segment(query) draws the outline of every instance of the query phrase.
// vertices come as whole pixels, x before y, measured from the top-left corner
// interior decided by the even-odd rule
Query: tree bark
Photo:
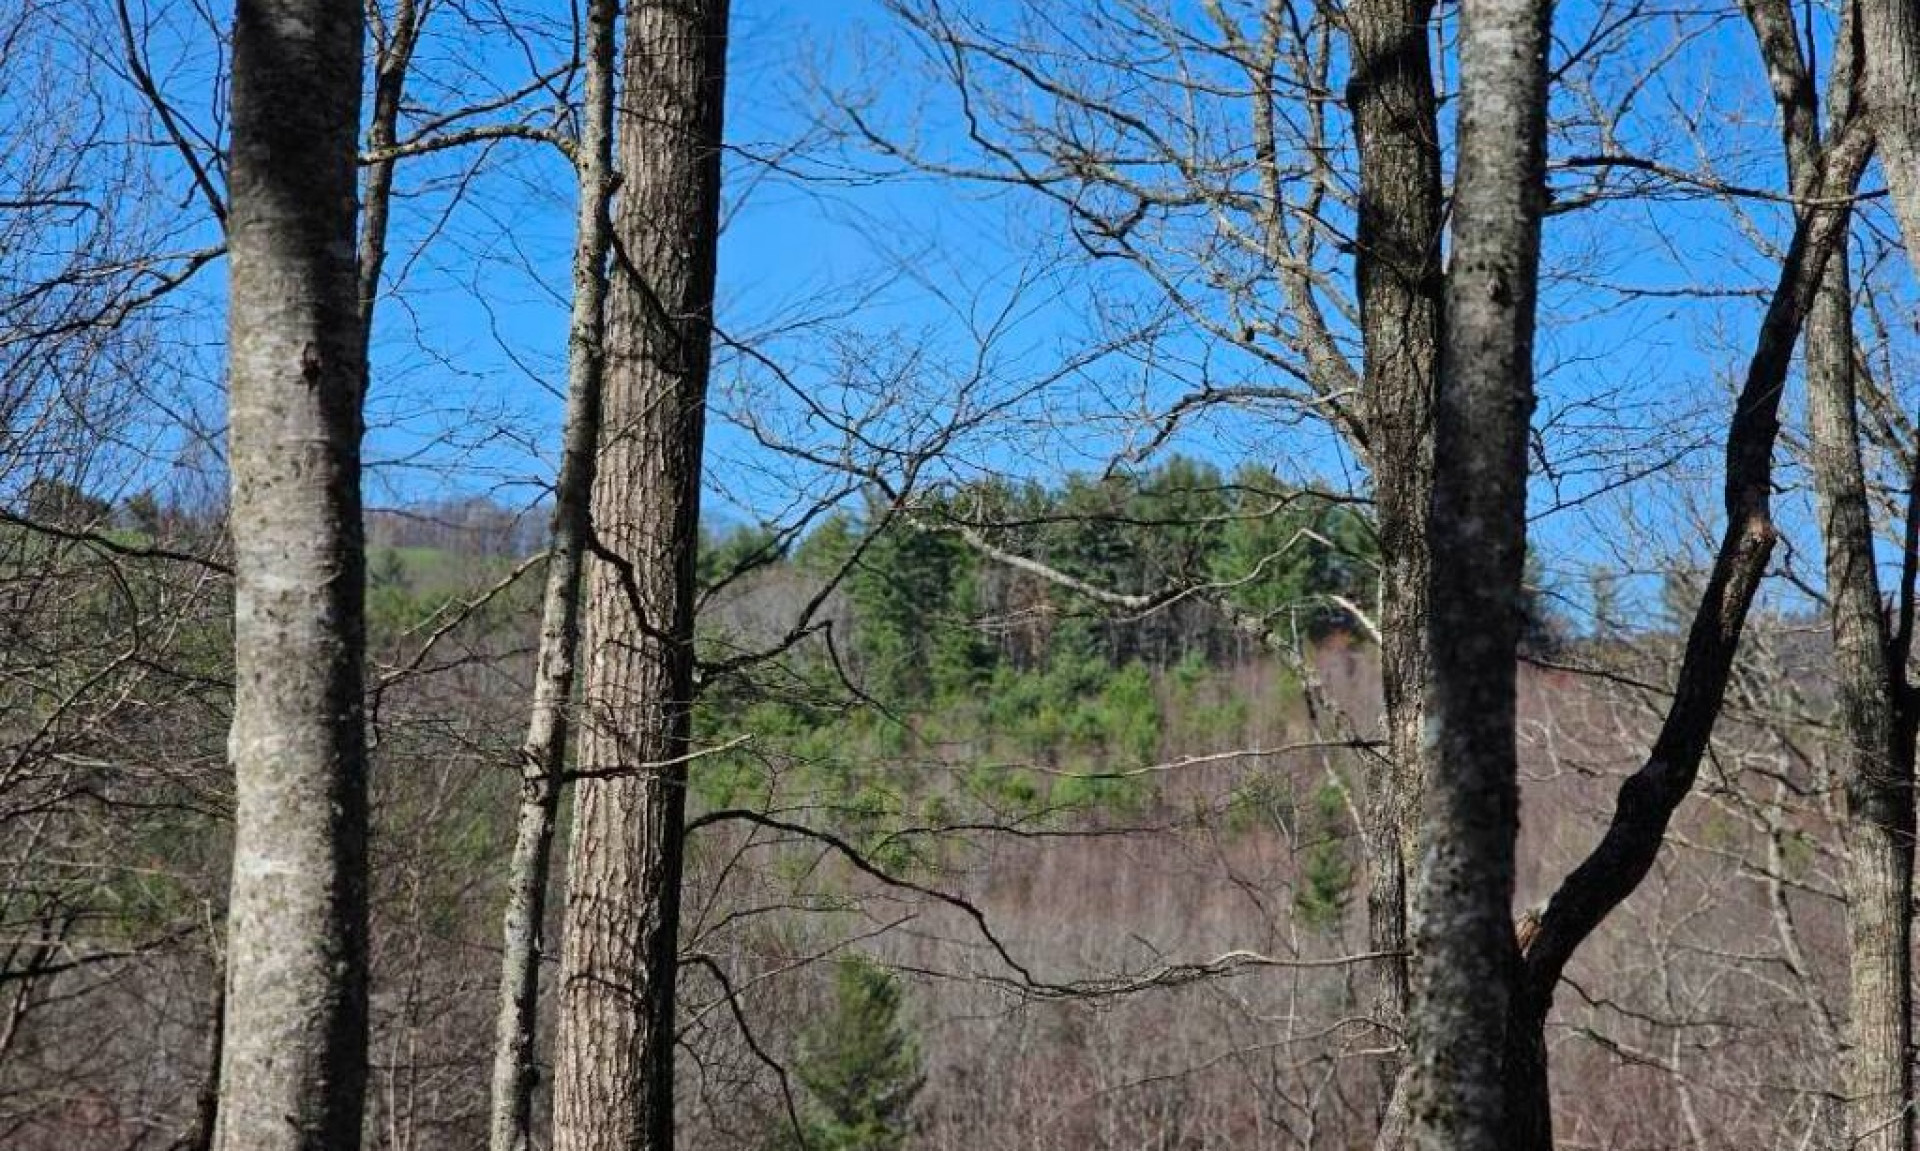
[[[1910,631],[1903,622],[1900,640],[1885,659],[1888,682],[1898,690],[1898,706],[1890,723],[1878,703],[1863,697],[1871,665],[1848,666],[1848,679],[1858,678],[1859,692],[1849,686],[1841,702],[1851,727],[1859,726],[1849,756],[1849,878],[1850,937],[1855,951],[1851,983],[1857,1017],[1854,1023],[1849,1090],[1856,1100],[1856,1135],[1872,1113],[1899,1109],[1898,1120],[1872,1135],[1871,1147],[1906,1148],[1913,1146],[1912,1081],[1907,1049],[1911,1043],[1911,902],[1914,820],[1913,806],[1916,702],[1905,678]],[[1920,12],[1910,0],[1860,0],[1857,11],[1864,105],[1879,148],[1883,169],[1911,265],[1920,272]],[[1875,742],[1886,725],[1892,748],[1883,753]],[[1873,576],[1870,551],[1863,577],[1852,577],[1857,584]],[[1849,636],[1848,641],[1864,649],[1866,638]],[[1912,605],[1901,604],[1904,620]]]
[[[664,1151],[673,1145],[674,1010],[686,768],[693,675],[694,570],[717,243],[727,13],[725,0],[641,0],[629,8],[620,132],[622,191],[616,226],[616,272],[608,301],[607,360],[599,465],[592,496],[595,558],[588,578],[583,732],[571,843],[556,1067],[554,1146],[560,1151]]]
[[[554,832],[562,783],[578,647],[581,577],[592,524],[590,503],[600,434],[608,260],[612,249],[613,137],[616,0],[589,0],[586,25],[583,117],[575,152],[578,193],[569,338],[568,388],[542,607],[542,623],[528,727],[521,751],[522,785],[503,927],[503,953],[490,1114],[490,1151],[526,1151],[532,1144],[540,967]]]
[[[1871,514],[1857,418],[1849,264],[1844,221],[1805,324],[1805,362],[1811,466],[1819,508],[1838,691],[1840,740],[1833,752],[1833,769],[1845,788],[1850,994],[1845,1090],[1851,1146],[1866,1151],[1907,1151],[1913,1146],[1910,947],[1914,817],[1912,739],[1901,739],[1907,685],[1904,670],[1892,662],[1892,638],[1882,606]],[[1792,189],[1801,198],[1819,194],[1821,146],[1812,80],[1785,0],[1747,0],[1783,119],[1783,134]],[[1853,66],[1850,26],[1843,26],[1835,71],[1832,119],[1839,125],[1851,116]]]
[[[367,150],[379,157],[365,165],[359,251],[358,302],[364,340],[370,343],[373,317],[386,258],[392,196],[397,160],[387,154],[397,141],[399,119],[414,56],[426,12],[417,0],[398,0],[385,27],[385,41],[377,45],[371,85],[372,104],[367,131]]]
[[[1416,919],[1410,1045],[1410,1118],[1416,1147],[1457,1149],[1506,1147],[1507,1112],[1503,1062],[1508,1003],[1518,959],[1511,918],[1518,813],[1515,662],[1522,622],[1528,434],[1533,402],[1532,348],[1543,200],[1549,6],[1546,0],[1467,0],[1462,9],[1459,150],[1434,441],[1434,487],[1430,528],[1431,573],[1427,769],[1423,854]]]
[[[1875,135],[1891,199],[1906,245],[1910,263],[1920,271],[1920,158],[1920,9],[1909,0],[1858,0],[1862,74],[1862,91],[1866,112]]]
[[[362,687],[364,558],[362,553],[359,462],[365,366],[354,236],[363,33],[361,4],[336,0],[240,0],[234,31],[229,216],[230,459],[236,604],[236,681],[230,748],[238,788],[219,1111],[219,1145],[237,1151],[351,1148],[359,1141],[366,1070],[366,783]]]
[[[1914,818],[1911,740],[1901,746],[1899,707],[1905,678],[1889,663],[1889,636],[1882,607],[1856,415],[1847,259],[1843,247],[1831,257],[1807,330],[1807,384],[1812,463],[1826,554],[1827,588],[1839,701],[1839,740],[1832,750],[1833,768],[1846,797],[1847,909],[1850,949],[1850,993],[1846,1091],[1852,1147],[1868,1151],[1908,1151],[1913,1146],[1910,947]]]
[[[1642,881],[1656,860],[1671,816],[1690,790],[1720,710],[1743,628],[1778,533],[1771,518],[1772,454],[1779,427],[1778,410],[1797,339],[1820,284],[1820,270],[1843,236],[1846,211],[1835,207],[1853,192],[1871,152],[1871,136],[1852,122],[1830,144],[1821,156],[1818,207],[1802,208],[1736,404],[1727,439],[1724,494],[1727,525],[1689,634],[1671,703],[1644,765],[1621,784],[1610,823],[1600,842],[1562,882],[1525,938],[1507,1041],[1514,1147],[1548,1151],[1552,1147],[1549,1085],[1543,1030],[1561,974],[1579,946]]]
[[[1370,949],[1390,954],[1378,976],[1371,1005],[1377,1022],[1397,1032],[1404,1028],[1407,993],[1407,868],[1417,857],[1425,711],[1428,554],[1426,534],[1432,487],[1432,409],[1441,312],[1440,242],[1442,207],[1439,136],[1429,47],[1431,0],[1355,0],[1346,10],[1353,70],[1346,89],[1359,156],[1360,191],[1356,263],[1363,347],[1364,421],[1381,557],[1380,631],[1387,756],[1372,766],[1367,784],[1366,833]],[[1383,1069],[1390,1083],[1395,1069],[1390,1060]]]

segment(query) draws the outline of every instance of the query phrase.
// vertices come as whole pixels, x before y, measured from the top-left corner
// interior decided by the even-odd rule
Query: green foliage
[[[1179,751],[1203,752],[1240,742],[1253,713],[1252,702],[1217,675],[1214,669],[1195,653],[1191,653],[1172,669],[1165,680],[1169,701],[1166,711],[1169,724],[1169,743]]]
[[[1329,780],[1316,789],[1301,832],[1307,844],[1302,856],[1300,881],[1295,893],[1294,910],[1305,924],[1314,930],[1329,931],[1339,926],[1354,885],[1354,867],[1348,856],[1342,831],[1345,814],[1345,796],[1339,785]]]
[[[1235,474],[1231,516],[1214,557],[1213,578],[1232,586],[1231,597],[1238,606],[1267,619],[1288,615],[1309,635],[1352,624],[1347,611],[1334,601],[1335,595],[1371,611],[1375,606],[1378,562],[1377,543],[1365,522],[1351,506],[1316,495],[1288,489],[1272,472],[1249,467]]]
[[[704,696],[693,710],[697,744],[746,738],[740,747],[696,759],[689,767],[690,788],[706,807],[764,806],[770,796],[775,777],[768,756],[777,754],[810,762],[832,762],[830,732],[822,719],[795,702],[777,699],[746,700],[734,692],[719,691]]]
[[[715,741],[752,736],[743,747],[701,759],[691,770],[694,794],[708,806],[756,806],[802,795],[846,834],[897,867],[921,866],[896,832],[937,796],[941,805],[985,806],[1003,815],[1046,811],[1139,812],[1159,793],[1153,776],[1129,773],[1168,754],[1234,746],[1253,736],[1253,722],[1282,723],[1299,702],[1299,685],[1281,674],[1269,699],[1247,691],[1231,669],[1257,653],[1234,613],[1259,614],[1280,630],[1315,635],[1352,624],[1345,600],[1371,613],[1376,606],[1378,568],[1373,533],[1355,506],[1287,484],[1272,470],[1247,466],[1227,477],[1211,464],[1177,457],[1150,471],[1067,476],[1053,484],[983,480],[920,500],[909,518],[876,498],[861,510],[827,517],[792,547],[756,528],[704,536],[699,573],[707,585],[746,568],[784,569],[809,596],[828,578],[843,577],[833,611],[836,666],[823,643],[798,645],[777,661],[709,685],[696,711],[696,732]],[[1059,584],[987,559],[962,533],[973,533],[1099,587],[1136,595],[1207,583],[1225,588],[1231,611],[1210,596],[1188,596],[1137,615],[1118,613]],[[1339,835],[1322,829],[1303,894],[1304,914],[1317,920],[1337,916],[1352,882]],[[842,670],[882,708],[847,706]],[[965,765],[959,774],[922,772],[925,764]]]
[[[1157,759],[1162,738],[1163,718],[1152,671],[1138,661],[1114,670],[1099,656],[1061,652],[1042,669],[1020,671],[1002,666],[995,676],[980,707],[981,721],[1012,755],[1076,773],[1057,777],[1053,788],[1044,790],[1034,773],[1006,767],[977,769],[970,780],[977,794],[1003,808],[1040,805],[1137,809],[1147,794],[1141,778],[1111,775],[1147,765]]]
[[[1040,806],[1047,793],[1033,772],[1016,767],[981,764],[968,769],[964,777],[964,785],[970,795],[995,809],[1031,810]]]
[[[1225,811],[1225,826],[1230,833],[1242,834],[1264,827],[1285,828],[1291,826],[1295,818],[1294,798],[1290,787],[1282,780],[1265,774],[1256,776],[1237,786],[1228,799]]]
[[[377,546],[366,549],[367,593],[365,604],[369,642],[374,651],[381,651],[466,600],[472,599],[506,576],[515,562],[501,556],[479,556],[432,546]],[[537,620],[541,575],[536,568],[465,616],[462,634],[470,638],[502,629],[512,629]]]
[[[1522,615],[1521,651],[1536,655],[1550,654],[1563,645],[1571,629],[1566,619],[1553,609],[1553,592],[1537,553],[1528,548],[1524,561],[1521,611]]]
[[[1150,672],[1136,661],[1112,674],[1103,686],[1097,699],[1086,712],[1096,738],[1109,753],[1121,761],[1135,766],[1144,765],[1157,758],[1161,737],[1161,715]]]
[[[1224,587],[1234,608],[1313,635],[1352,623],[1341,599],[1370,612],[1375,605],[1378,566],[1374,536],[1354,506],[1286,484],[1271,470],[1246,466],[1225,479],[1212,465],[1177,457],[1151,472],[1067,476],[1053,487],[988,480],[919,504],[911,521],[871,505],[863,517],[836,516],[817,528],[796,552],[803,570],[822,577],[857,555],[844,585],[853,616],[852,642],[867,690],[890,705],[935,703],[976,693],[1006,666],[1023,671],[1054,664],[1064,654],[1096,658],[1117,669],[1136,661],[1164,669],[1192,656],[1212,664],[1246,653],[1246,637],[1230,614],[1205,597],[1186,597],[1136,616],[1122,616],[1050,581],[991,563],[961,537],[961,529],[979,532],[1009,552],[1029,556],[1092,586],[1132,596],[1206,584]]]
[[[127,527],[148,538],[157,537],[164,529],[166,512],[157,496],[150,488],[136,493],[125,500],[122,507],[122,519]]]
[[[224,831],[210,834],[206,819],[188,810],[157,805],[115,850],[125,852],[131,866],[101,868],[82,881],[92,887],[87,899],[104,913],[94,929],[124,945],[137,945],[183,923],[192,923],[203,910],[203,893],[194,886],[194,877],[218,871],[226,848]]]
[[[751,570],[777,562],[784,558],[781,536],[765,527],[743,525],[720,531],[703,528],[696,558],[696,578],[699,588],[709,588]]]
[[[417,601],[408,567],[398,548],[371,549],[367,558],[368,582],[365,606],[370,636],[382,636],[400,633],[417,622],[424,609]]]
[[[808,1151],[892,1151],[903,1146],[913,1129],[910,1110],[924,1083],[923,1063],[917,1043],[901,1017],[902,986],[896,975],[871,960],[856,955],[843,958],[836,963],[833,1005],[827,1015],[805,1035],[795,1071],[807,1094],[802,1117]]]
[[[976,552],[956,537],[897,521],[878,532],[848,577],[846,589],[858,617],[854,644],[865,670],[868,690],[889,703],[919,702],[973,691],[989,676],[994,654],[976,623],[979,560]]]

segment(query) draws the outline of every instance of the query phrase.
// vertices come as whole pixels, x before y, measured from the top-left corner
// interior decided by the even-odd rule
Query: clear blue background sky
[[[987,370],[1003,393],[1046,374],[1093,339],[1101,306],[1142,288],[1123,271],[1073,261],[1058,209],[1026,193],[911,175],[876,180],[858,168],[884,168],[821,139],[827,90],[870,95],[876,118],[917,129],[929,147],[966,157],[950,93],[876,0],[735,0],[729,95],[729,210],[722,248],[721,327],[780,363],[809,395],[857,408],[863,376],[905,371],[906,395],[872,414],[887,427],[938,417],[947,381],[975,370],[976,333],[999,324]],[[1563,583],[1590,565],[1637,566],[1646,560],[1628,520],[1667,548],[1695,548],[1715,523],[1719,436],[1774,267],[1755,242],[1780,242],[1789,222],[1779,206],[1672,197],[1614,203],[1550,221],[1540,347],[1542,460],[1533,505],[1579,504],[1536,521],[1537,548]],[[369,415],[369,502],[394,503],[476,492],[530,504],[551,468],[560,402],[572,185],[566,164],[541,145],[509,142],[406,162],[400,174],[388,297],[380,307]],[[1720,178],[1769,189],[1783,185],[1772,115],[1756,53],[1733,2],[1676,4],[1638,33],[1624,58],[1652,70],[1614,146],[1692,169],[1710,152]],[[1022,419],[963,445],[961,472],[1045,476],[1105,464],[1128,432],[1124,414],[1085,401],[1100,392],[1164,399],[1176,388],[1136,360],[1096,361],[1074,383],[1021,406]],[[755,361],[722,352],[711,436],[709,504],[716,521],[778,516],[823,488],[821,474],[768,451],[734,417],[746,414],[799,438],[816,433]],[[413,98],[424,105],[514,88],[561,57],[568,7],[559,0],[525,0],[513,24],[478,32],[441,12],[423,49]],[[1301,480],[1356,483],[1353,462],[1326,432],[1228,415],[1191,427],[1172,447],[1224,465],[1255,458]],[[218,46],[185,6],[133,0],[156,73],[183,117],[211,137],[219,132]],[[218,423],[224,273],[217,263],[172,301],[164,368],[212,425]],[[161,160],[167,212],[180,208],[175,240],[186,247],[213,237],[177,166]],[[1597,0],[1565,0],[1556,16],[1563,46],[1619,12]],[[65,17],[75,48],[113,57],[117,38],[77,5]],[[1620,487],[1622,448],[1678,461],[1656,481]],[[993,21],[1067,12],[1074,4],[953,3]],[[151,431],[156,458],[180,452],[185,436],[162,420]],[[1161,346],[1174,359],[1203,355],[1206,342],[1175,335]],[[1580,93],[1563,90],[1560,111],[1577,116]],[[1799,556],[1795,567],[1816,573],[1817,557]]]

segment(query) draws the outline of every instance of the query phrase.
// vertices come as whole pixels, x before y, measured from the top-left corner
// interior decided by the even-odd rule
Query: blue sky
[[[956,378],[983,376],[985,392],[1013,394],[1097,341],[1104,312],[1150,296],[1137,273],[1076,260],[1059,209],[1026,192],[911,174],[820,138],[836,121],[823,92],[870,96],[872,116],[959,160],[970,157],[949,91],[875,0],[735,0],[729,100],[729,216],[722,244],[720,326],[784,367],[802,392],[858,412],[899,435],[950,412],[945,396]],[[1774,268],[1755,240],[1778,242],[1789,222],[1779,206],[1670,199],[1625,201],[1551,220],[1540,344],[1543,460],[1533,495],[1537,511],[1620,482],[1614,451],[1629,448],[1678,461],[1672,472],[1536,521],[1537,546],[1564,579],[1594,564],[1635,567],[1643,532],[1673,549],[1699,542],[1696,506],[1712,527],[1720,428],[1762,304],[1747,293],[1771,285]],[[541,146],[514,142],[409,161],[400,173],[389,296],[380,306],[369,414],[369,501],[378,505],[475,491],[530,502],[556,451],[572,188],[564,162]],[[1710,157],[1720,178],[1764,188],[1782,185],[1770,105],[1745,25],[1730,1],[1676,5],[1623,46],[1616,69],[1652,69],[1607,145],[1696,170]],[[1098,357],[964,445],[957,473],[1048,474],[1103,465],[1136,426],[1118,399],[1165,400],[1178,386],[1156,375],[1207,358],[1226,375],[1258,375],[1195,333],[1174,331],[1155,343],[1154,358]],[[717,520],[783,515],[824,487],[820,473],[764,449],[737,416],[824,449],[830,441],[752,359],[721,353],[711,437],[709,504]],[[564,29],[568,8],[557,0],[524,0],[513,24],[476,32],[444,20],[422,49],[421,103],[515,88],[564,48],[541,34]],[[1353,460],[1324,429],[1231,413],[1189,428],[1170,448],[1223,463],[1255,458],[1303,480],[1356,483]],[[186,7],[133,4],[154,25],[149,44],[155,71],[186,120],[212,135],[218,126],[217,48]],[[215,264],[174,302],[166,365],[217,422],[223,270]],[[1566,0],[1556,14],[1563,49],[1613,12],[1600,0]],[[991,24],[1066,15],[1076,4],[958,3]],[[213,236],[160,147],[184,246]],[[1603,146],[1578,134],[1561,138],[1556,154]],[[1582,94],[1570,83],[1558,111],[1578,118]],[[156,429],[158,453],[178,450],[179,435]],[[1678,289],[1721,288],[1720,296],[1688,297]],[[1625,83],[1603,71],[1596,85]]]

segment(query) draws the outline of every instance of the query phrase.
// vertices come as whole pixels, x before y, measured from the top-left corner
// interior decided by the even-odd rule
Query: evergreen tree
[[[862,658],[867,684],[881,699],[902,704],[971,690],[991,674],[994,651],[977,625],[977,554],[954,535],[896,521],[874,539],[847,580],[847,590],[856,614],[855,646]]]
[[[901,1020],[902,990],[898,976],[864,956],[846,956],[836,964],[833,1010],[806,1036],[796,1071],[809,1096],[803,1117],[808,1151],[891,1151],[902,1146],[912,1130],[910,1110],[924,1083],[921,1055],[914,1038]]]

